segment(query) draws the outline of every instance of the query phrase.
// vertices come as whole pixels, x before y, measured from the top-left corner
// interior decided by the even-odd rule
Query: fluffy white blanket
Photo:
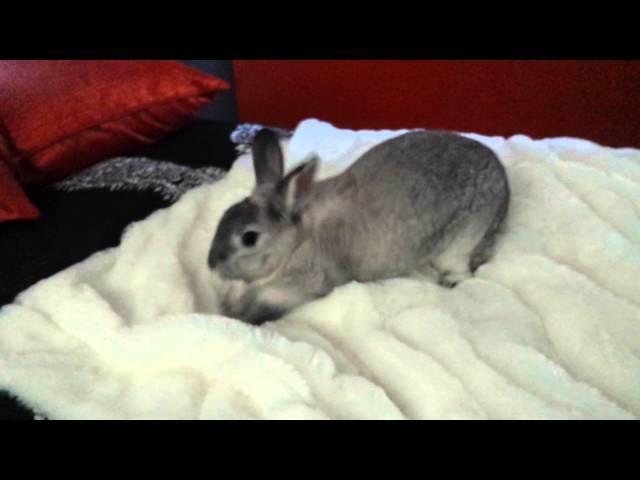
[[[226,208],[250,192],[253,182],[249,156],[241,157],[227,177],[217,183],[190,191],[176,204],[128,228],[118,248],[104,251],[30,288],[0,312],[0,384],[43,415],[58,419],[607,419],[640,418],[640,150],[610,149],[577,139],[492,138],[469,135],[493,148],[507,167],[513,192],[511,211],[494,259],[452,291],[414,279],[396,279],[377,284],[350,284],[266,327],[253,327],[215,314],[217,303],[226,288],[206,267],[207,252],[217,223]],[[336,174],[374,144],[403,132],[357,132],[341,130],[311,119],[302,123],[286,146],[289,167],[315,150],[325,161],[321,176]]]

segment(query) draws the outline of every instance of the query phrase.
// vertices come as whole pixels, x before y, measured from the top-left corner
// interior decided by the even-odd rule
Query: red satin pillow
[[[9,219],[7,205],[14,201],[14,217],[20,218],[18,204],[23,204],[25,199],[19,195],[15,185],[9,186],[9,170],[13,170],[20,181],[26,184],[41,184],[55,181],[100,161],[141,145],[153,143],[182,125],[220,91],[229,88],[226,82],[175,61],[118,60],[29,60],[25,61],[0,61],[0,163],[4,172],[0,178],[0,192],[0,221]],[[28,218],[32,213],[26,209],[22,218]]]

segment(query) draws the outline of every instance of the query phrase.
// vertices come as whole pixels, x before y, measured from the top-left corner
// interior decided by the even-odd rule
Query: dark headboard
[[[233,69],[231,60],[181,60],[181,62],[218,77],[228,82],[232,86],[231,90],[225,91],[218,94],[213,102],[200,112],[199,116],[207,119],[232,123],[237,123],[237,111],[233,87],[234,83]]]

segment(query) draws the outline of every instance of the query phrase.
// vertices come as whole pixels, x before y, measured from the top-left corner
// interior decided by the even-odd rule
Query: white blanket
[[[507,167],[514,197],[505,230],[492,261],[480,268],[475,277],[450,290],[416,279],[396,279],[373,285],[351,283],[271,324],[257,328],[214,314],[226,286],[206,268],[207,253],[216,225],[226,208],[249,193],[254,183],[249,156],[241,157],[225,180],[190,191],[177,203],[128,228],[119,247],[98,254],[30,288],[0,312],[0,384],[37,411],[56,419],[581,419],[640,418],[640,150],[608,149],[580,139],[532,140],[522,135],[507,139],[469,135],[493,148]],[[312,119],[302,123],[286,146],[288,167],[315,150],[325,162],[321,176],[336,174],[374,144],[403,132],[351,132]]]

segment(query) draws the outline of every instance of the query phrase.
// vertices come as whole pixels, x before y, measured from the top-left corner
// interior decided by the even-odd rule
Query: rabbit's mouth
[[[229,267],[227,263],[224,263],[217,265],[216,270],[221,278],[225,280],[240,280],[244,279],[243,275],[239,274],[238,272],[233,269]]]

